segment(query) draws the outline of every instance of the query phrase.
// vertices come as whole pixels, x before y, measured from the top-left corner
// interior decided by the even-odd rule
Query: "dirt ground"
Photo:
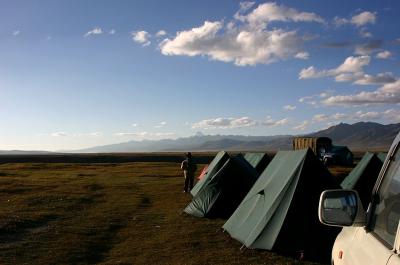
[[[313,264],[282,256],[272,252],[246,249],[240,252],[241,244],[220,231],[225,220],[215,220],[195,218],[182,213],[183,208],[191,201],[191,195],[182,193],[183,180],[178,163],[149,163],[140,162],[134,163],[74,164],[50,163],[12,163],[0,165],[0,264]]]

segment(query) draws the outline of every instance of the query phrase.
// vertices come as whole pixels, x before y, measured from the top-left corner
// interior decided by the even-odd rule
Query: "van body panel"
[[[332,257],[335,265],[354,265],[377,264],[387,264],[394,252],[390,249],[389,249],[371,233],[367,233],[365,229],[361,227],[345,227],[338,236],[334,245],[332,253]],[[340,259],[340,252],[343,252]]]
[[[400,224],[397,223],[397,233],[395,229],[393,235],[390,228],[396,227],[394,222],[399,222],[398,208],[389,208],[390,202],[395,201],[396,196],[400,196],[398,184],[400,170],[399,163],[400,157],[399,153],[400,133],[395,138],[381,170],[373,192],[374,195],[367,212],[368,220],[367,227],[344,227],[341,232],[337,237],[332,250],[332,260],[334,265],[362,265],[366,264],[377,265],[383,264],[390,265],[400,265]],[[388,216],[383,215],[386,208],[381,208],[381,211],[376,211],[375,207],[380,206],[385,203],[384,207],[387,207]],[[385,231],[395,237],[394,247],[390,247],[392,244],[392,238],[386,236]],[[374,219],[375,216],[387,218],[382,220],[388,223],[382,222],[379,223],[380,219]],[[382,198],[382,193],[390,192],[390,196],[386,196]],[[395,175],[397,180],[391,183]],[[373,220],[378,220],[375,224]],[[386,185],[394,185],[393,187]]]
[[[400,265],[400,257],[397,253],[396,255],[392,255],[390,258],[389,262],[386,264],[391,265]]]

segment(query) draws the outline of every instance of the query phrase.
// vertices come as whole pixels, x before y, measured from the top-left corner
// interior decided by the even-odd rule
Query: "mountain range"
[[[101,146],[73,151],[77,152],[101,153],[108,152],[149,152],[172,151],[216,151],[220,150],[235,151],[265,151],[288,150],[292,149],[292,140],[295,135],[259,136],[227,135],[205,135],[198,133],[194,136],[175,139],[168,139],[155,141],[151,140],[135,141],[130,141],[122,143]],[[360,122],[352,124],[342,123],[317,132],[300,136],[325,137],[330,137],[335,145],[346,145],[352,150],[387,150],[390,146],[393,140],[400,130],[400,123],[384,125],[372,122]]]
[[[0,155],[39,155],[54,154],[54,152],[44,151],[39,151],[31,150],[33,151],[25,150],[0,150]]]
[[[352,150],[388,150],[393,140],[400,131],[400,123],[387,125],[371,122],[360,122],[352,124],[342,123],[317,132],[301,135],[252,136],[234,135],[205,135],[200,132],[193,136],[175,139],[154,140],[132,141],[77,150],[65,151],[59,153],[106,153],[113,152],[117,153],[128,152],[163,152],[200,151],[217,151],[221,150],[232,151],[266,151],[291,150],[293,137],[297,136],[328,137],[332,139],[334,145],[343,145],[347,146]],[[0,150],[0,155],[23,155],[52,154],[51,152],[41,151],[19,151],[21,150],[4,151]]]

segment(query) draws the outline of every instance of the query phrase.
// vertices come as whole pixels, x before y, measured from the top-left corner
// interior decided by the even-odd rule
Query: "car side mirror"
[[[321,195],[319,205],[319,219],[321,223],[332,226],[337,226],[341,227],[346,226],[366,226],[366,215],[359,197],[357,192],[353,190],[325,190]]]

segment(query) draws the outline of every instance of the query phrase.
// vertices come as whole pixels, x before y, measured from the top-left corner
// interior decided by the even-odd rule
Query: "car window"
[[[380,200],[379,204],[375,207],[375,214],[372,226],[373,232],[390,246],[394,245],[395,238],[400,217],[400,152],[397,150],[387,170],[385,177],[379,190]]]

